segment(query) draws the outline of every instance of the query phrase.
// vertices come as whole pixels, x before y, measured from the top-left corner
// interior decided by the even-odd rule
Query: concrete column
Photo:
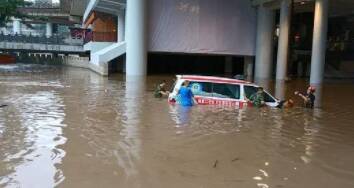
[[[262,6],[259,6],[257,16],[257,31],[256,48],[256,52],[255,75],[255,80],[261,80],[270,79],[271,75],[273,56],[273,36],[275,20],[275,12],[266,8]]]
[[[13,19],[13,34],[19,34],[20,36],[21,32],[21,20],[19,19]]]
[[[226,56],[225,59],[225,70],[224,70],[226,75],[231,75],[232,73],[233,67],[233,63],[232,65],[233,61],[231,60],[233,60],[232,56]]]
[[[280,30],[278,44],[277,66],[276,77],[277,80],[285,80],[287,76],[288,57],[289,47],[289,36],[291,21],[291,4],[290,0],[282,0],[281,2],[280,17]]]
[[[142,76],[146,75],[147,59],[147,38],[146,31],[147,31],[146,27],[147,23],[146,24],[147,0],[128,0],[127,3],[126,14],[127,18],[126,29],[126,76]]]
[[[46,22],[46,37],[48,37],[48,38],[52,36],[53,34],[53,24],[48,22],[47,24]]]
[[[322,84],[323,80],[324,72],[325,59],[326,47],[327,32],[328,24],[328,0],[316,0],[315,5],[315,12],[314,25],[313,38],[312,53],[311,64],[311,68],[310,83],[314,85],[318,85]]]
[[[253,70],[254,58],[250,56],[245,56],[244,59],[244,71],[245,79],[249,81],[252,81],[253,79]]]
[[[280,100],[284,100],[285,98],[286,86],[285,82],[281,80],[277,80],[275,84],[275,97]]]
[[[117,32],[118,42],[126,41],[125,40],[125,11],[123,10],[119,13],[118,18],[118,25],[117,23],[118,27]]]

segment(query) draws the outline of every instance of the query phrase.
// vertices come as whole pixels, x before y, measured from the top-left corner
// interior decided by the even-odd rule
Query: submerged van
[[[241,108],[248,105],[248,102],[246,101],[246,97],[249,98],[252,94],[256,93],[259,86],[247,81],[227,78],[220,77],[206,76],[179,75],[178,75],[173,89],[168,98],[169,103],[179,103],[178,89],[179,90],[185,80],[190,82],[189,86],[196,100],[199,105],[215,105],[232,106]],[[272,96],[266,91],[264,91],[265,95],[265,101],[267,106],[275,107],[279,104],[279,100]]]

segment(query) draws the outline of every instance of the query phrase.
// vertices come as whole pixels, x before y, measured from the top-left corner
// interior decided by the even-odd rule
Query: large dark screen
[[[256,12],[249,0],[149,0],[149,51],[156,52],[169,52],[192,53],[224,54],[237,55],[255,55],[255,49]]]

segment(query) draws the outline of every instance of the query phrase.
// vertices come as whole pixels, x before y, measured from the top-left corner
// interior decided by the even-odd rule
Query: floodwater
[[[170,105],[164,100],[153,98],[152,91],[156,83],[162,79],[172,80],[173,76],[148,76],[145,81],[139,78],[127,78],[120,74],[106,79],[84,69],[50,67],[1,67],[0,68],[0,103],[9,105],[0,109],[0,187],[48,188],[53,187],[78,188],[116,187],[169,188],[233,187],[250,188],[293,188],[306,187],[313,188],[354,187],[354,96],[353,81],[330,81],[324,87],[322,109],[306,110],[299,107],[284,110],[247,108],[243,109],[231,109],[209,106],[197,106],[189,109]],[[296,80],[286,85],[288,95],[296,88],[304,88],[304,80]]]

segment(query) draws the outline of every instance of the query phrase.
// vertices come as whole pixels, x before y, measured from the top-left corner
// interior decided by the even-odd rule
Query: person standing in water
[[[263,88],[261,87],[260,86],[257,90],[257,92],[251,95],[249,99],[245,99],[249,102],[254,106],[257,107],[263,107],[265,105],[264,92]]]
[[[296,95],[302,98],[304,102],[304,106],[305,108],[309,108],[313,109],[314,108],[315,98],[315,94],[314,96],[315,90],[315,88],[311,86],[309,86],[307,90],[306,94],[303,94],[298,91],[295,91],[295,95]]]
[[[178,93],[180,97],[180,104],[183,106],[193,106],[193,104],[197,104],[194,98],[194,96],[190,88],[188,88],[189,84],[189,81],[184,81],[181,87],[178,92]]]
[[[156,98],[168,97],[169,93],[166,89],[165,86],[166,88],[166,81],[164,80],[159,84],[158,84],[154,92],[155,99]]]

